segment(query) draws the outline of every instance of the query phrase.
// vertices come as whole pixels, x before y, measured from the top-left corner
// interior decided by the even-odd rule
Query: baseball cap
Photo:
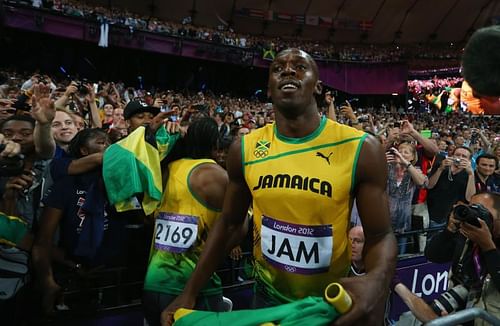
[[[142,101],[136,100],[132,100],[134,101],[131,101],[125,106],[124,111],[124,116],[125,120],[126,120],[130,119],[133,115],[140,113],[147,112],[153,113],[151,114],[156,115],[160,112],[160,108],[150,106],[146,103]]]

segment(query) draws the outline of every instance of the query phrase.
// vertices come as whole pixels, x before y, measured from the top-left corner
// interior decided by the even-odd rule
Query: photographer
[[[15,115],[5,120],[0,126],[0,131],[4,137],[20,146],[22,157],[14,158],[7,167],[2,166],[2,176],[0,180],[0,191],[2,195],[0,201],[4,208],[8,207],[27,222],[30,228],[37,215],[40,200],[43,192],[49,161],[53,154],[53,147],[49,145],[51,141],[50,126],[55,115],[53,102],[48,97],[48,87],[41,84],[33,86],[34,93],[31,99],[32,107],[31,117]]]
[[[78,112],[83,116],[89,114],[92,128],[101,128],[102,124],[98,108],[96,102],[96,95],[93,88],[89,83],[72,81],[66,89],[65,93],[57,100],[55,102],[56,109],[64,110],[69,105],[70,110]]]
[[[433,169],[430,174],[428,187],[429,189],[427,201],[430,219],[430,227],[444,227],[446,224],[446,218],[451,210],[454,203],[458,201],[470,201],[472,196],[475,194],[474,177],[470,159],[472,154],[469,148],[461,146],[455,149],[453,156],[449,157],[438,156],[434,162]]]
[[[497,246],[500,236],[500,195],[496,193],[482,193],[472,197],[470,206],[466,209],[462,206],[456,206],[449,218],[448,224],[445,230],[433,237],[426,248],[425,253],[429,260],[438,263],[452,262],[452,280],[455,286],[461,285],[468,290],[468,300],[478,301],[481,296],[487,311],[499,317],[499,307],[500,303],[498,293],[500,289],[500,253]],[[491,290],[496,291],[496,303],[483,296],[491,294]],[[496,305],[496,311],[487,308],[492,304]],[[482,286],[493,286],[493,288],[484,289],[481,295]],[[479,227],[471,225],[478,222]]]
[[[498,245],[500,238],[500,195],[496,193],[483,193],[472,196],[471,205],[456,205],[449,217],[447,228],[435,235],[426,247],[425,254],[430,261],[437,263],[443,263],[452,262],[451,282],[447,291],[429,304],[414,294],[396,277],[393,282],[395,291],[403,300],[417,319],[423,322],[427,322],[444,315],[473,306],[483,309],[498,318],[500,314],[500,253],[498,249]],[[474,325],[483,325],[483,320],[476,320]]]

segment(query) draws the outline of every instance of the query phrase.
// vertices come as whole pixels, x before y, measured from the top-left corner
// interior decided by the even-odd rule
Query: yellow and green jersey
[[[170,163],[168,168],[169,176],[160,206],[156,213],[155,226],[149,262],[144,285],[145,290],[153,291],[176,295],[181,293],[196,265],[210,229],[220,214],[220,210],[211,207],[195,194],[190,187],[189,180],[191,174],[195,168],[202,164],[216,164],[214,160],[204,159],[182,159]],[[205,288],[201,293],[205,295],[213,295],[222,293],[220,279],[215,273]]]
[[[322,118],[320,125],[312,134],[302,138],[289,138],[279,134],[275,124],[269,125],[244,136],[242,140],[242,159],[244,176],[253,198],[254,220],[254,250],[256,278],[265,285],[270,294],[285,302],[311,296],[321,296],[325,287],[329,284],[348,274],[350,263],[350,248],[347,235],[353,199],[353,191],[357,161],[362,144],[367,134],[347,126]]]

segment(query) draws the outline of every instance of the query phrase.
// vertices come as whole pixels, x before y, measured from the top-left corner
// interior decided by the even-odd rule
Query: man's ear
[[[323,86],[322,81],[318,80],[316,83],[315,90],[315,94],[320,95],[322,94]]]
[[[81,155],[83,156],[87,156],[89,153],[87,148],[85,147],[81,147],[80,150]]]

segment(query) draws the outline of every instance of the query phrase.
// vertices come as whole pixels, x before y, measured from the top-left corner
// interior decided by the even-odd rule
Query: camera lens
[[[450,313],[465,307],[467,297],[469,291],[462,285],[457,285],[449,290],[442,294],[436,299],[431,303],[431,307],[439,317],[443,311]]]

